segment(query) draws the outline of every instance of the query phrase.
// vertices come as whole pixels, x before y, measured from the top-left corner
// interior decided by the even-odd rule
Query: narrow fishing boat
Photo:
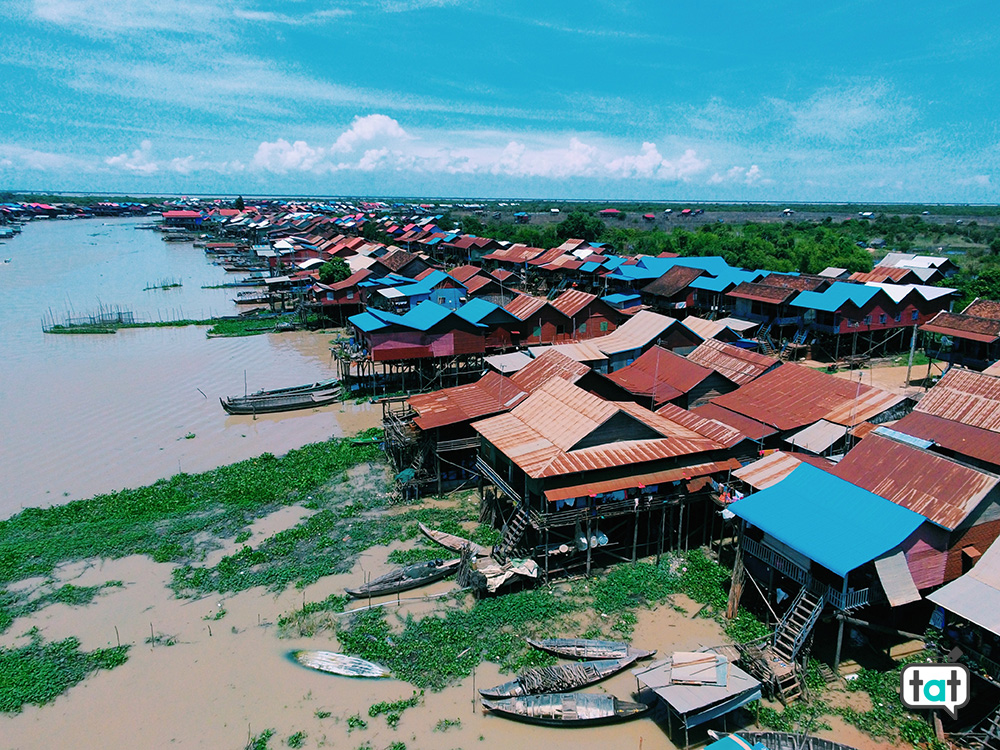
[[[340,400],[341,390],[338,386],[324,390],[298,392],[273,395],[257,395],[220,398],[220,402],[223,408],[227,413],[235,415],[252,415],[266,413],[276,413],[324,406]]]
[[[459,558],[446,561],[436,560],[414,564],[393,571],[377,578],[355,589],[348,588],[344,589],[349,595],[358,598],[395,593],[419,587],[441,579],[456,571],[460,562]]]
[[[449,550],[456,553],[461,553],[465,547],[471,548],[472,553],[478,557],[484,557],[489,556],[490,552],[488,549],[476,543],[453,534],[437,530],[431,529],[422,523],[418,523],[419,528],[422,533],[436,543]]]
[[[557,638],[534,640],[529,638],[525,639],[531,646],[563,658],[572,659],[597,660],[608,659],[622,659],[632,655],[639,660],[653,656],[656,652],[636,648],[623,642],[615,642],[591,639],[569,638]]]
[[[565,692],[571,691],[597,683],[621,671],[636,661],[637,655],[632,655],[622,659],[609,659],[530,669],[517,675],[515,679],[506,683],[478,691],[485,699],[502,699],[534,694]]]
[[[533,695],[494,701],[483,699],[481,704],[488,710],[508,718],[528,723],[552,726],[588,726],[625,721],[640,716],[651,708],[646,704],[623,701],[612,695],[580,693],[551,694]]]
[[[292,657],[301,665],[324,672],[351,677],[379,678],[390,676],[389,670],[377,664],[359,658],[333,652],[323,651],[302,650],[292,652]]]

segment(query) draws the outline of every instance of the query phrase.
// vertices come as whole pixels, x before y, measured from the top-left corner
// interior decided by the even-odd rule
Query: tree
[[[324,284],[331,284],[342,281],[350,276],[350,270],[346,261],[342,258],[338,257],[334,257],[319,268],[319,281]]]
[[[245,210],[245,203],[242,194],[236,198],[234,204],[234,208],[241,212]]]
[[[459,222],[461,230],[464,234],[473,235],[479,237],[484,236],[486,229],[482,222],[475,215],[466,215],[461,218]]]
[[[595,242],[601,236],[605,229],[604,223],[597,217],[592,216],[584,212],[572,212],[557,226],[556,231],[558,237],[563,240],[572,238]]]

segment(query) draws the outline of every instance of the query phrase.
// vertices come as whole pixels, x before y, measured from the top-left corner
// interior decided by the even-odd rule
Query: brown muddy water
[[[293,333],[207,340],[203,327],[122,330],[113,335],[45,335],[40,320],[96,312],[101,306],[126,308],[142,320],[198,319],[235,312],[235,289],[202,289],[236,278],[211,263],[200,249],[184,243],[163,243],[158,233],[136,229],[137,220],[82,220],[32,223],[3,249],[13,261],[0,269],[4,305],[0,306],[0,519],[26,507],[47,505],[148,483],[181,471],[192,473],[266,452],[278,454],[313,441],[356,432],[381,421],[377,407],[352,403],[256,418],[227,416],[219,404],[219,397],[333,377],[329,346],[330,334]],[[181,288],[144,291],[144,287],[166,280],[180,280]]]

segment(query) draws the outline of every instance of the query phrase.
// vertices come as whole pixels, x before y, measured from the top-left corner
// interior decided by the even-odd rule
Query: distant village
[[[815,276],[730,267],[721,257],[627,256],[599,243],[572,238],[549,250],[464,234],[436,225],[442,215],[431,205],[283,203],[234,208],[199,205],[161,209],[163,236],[202,237],[204,249],[262,275],[257,301],[300,311],[346,331],[333,348],[338,376],[347,396],[379,400],[383,410],[386,449],[403,492],[413,497],[478,486],[482,513],[503,535],[491,554],[498,565],[530,559],[517,575],[542,580],[584,574],[607,565],[703,546],[733,563],[729,611],[749,602],[775,630],[767,643],[748,644],[739,656],[766,690],[788,704],[802,696],[805,655],[813,652],[845,675],[866,647],[897,658],[909,642],[934,638],[943,660],[965,663],[975,676],[972,699],[984,721],[977,733],[1000,742],[1000,542],[1000,380],[1000,302],[978,298],[959,312],[947,280],[959,270],[949,258],[889,251],[865,274],[830,267]],[[866,366],[888,356],[907,366],[905,388],[887,389],[871,383]],[[343,279],[321,281],[321,267],[343,261]]]

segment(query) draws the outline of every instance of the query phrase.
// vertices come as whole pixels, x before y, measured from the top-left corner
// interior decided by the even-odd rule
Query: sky
[[[632,2],[625,0],[460,0],[283,0],[1,0],[0,16],[0,189],[128,194],[339,195],[630,200],[1000,203],[1000,17],[993,2]]]

